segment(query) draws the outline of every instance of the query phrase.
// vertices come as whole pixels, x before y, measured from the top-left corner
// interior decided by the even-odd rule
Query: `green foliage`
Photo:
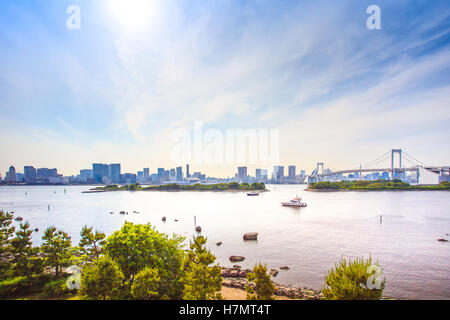
[[[27,289],[28,285],[28,282],[26,277],[22,276],[23,277],[16,277],[9,279],[4,280],[0,282],[0,298],[11,298],[18,295],[23,293]]]
[[[247,274],[247,281],[254,283],[254,288],[250,285],[246,285],[247,296],[247,300],[272,300],[274,299],[273,295],[275,291],[274,285],[267,271],[267,266],[260,263],[254,266],[253,270]]]
[[[131,294],[134,299],[141,300],[149,300],[156,299],[159,295],[158,291],[159,289],[160,278],[158,274],[158,270],[147,267],[138,273],[132,284],[131,289]]]
[[[375,271],[370,269],[369,267],[373,266],[371,257],[367,260],[365,262],[363,258],[358,258],[353,261],[349,258],[348,263],[345,259],[341,259],[340,262],[335,264],[335,268],[330,270],[325,277],[325,286],[321,289],[326,299],[331,300],[377,300],[381,299],[385,284],[385,280],[380,278],[379,289],[376,288],[372,289],[368,286],[368,281],[374,280],[375,276],[382,276],[374,274]],[[378,263],[377,262],[374,266],[379,269]]]
[[[50,281],[44,285],[42,293],[47,297],[52,298],[62,297],[63,296],[69,293],[70,290],[68,289],[66,284],[67,280],[66,278],[63,278],[51,281]]]
[[[61,230],[58,230],[54,227],[49,227],[44,231],[43,242],[41,248],[44,253],[46,254],[45,263],[48,266],[55,268],[55,276],[58,277],[60,273],[63,266],[65,266],[69,263],[71,255],[71,239],[68,234]]]
[[[124,277],[117,263],[107,256],[101,256],[99,259],[92,263],[86,263],[83,267],[81,273],[81,287],[79,293],[83,298],[91,300],[109,300],[118,299],[120,295]]]
[[[184,256],[184,252],[181,248],[181,244],[185,238],[174,235],[171,239],[167,234],[157,232],[150,224],[134,224],[126,221],[121,230],[115,232],[107,238],[104,250],[113,260],[117,262],[124,275],[127,285],[131,288],[134,279],[139,272],[147,267],[157,270],[160,278],[160,282],[158,293],[162,296],[166,295],[171,298],[176,299],[181,297],[182,287],[179,281],[181,264]]]
[[[97,231],[93,232],[93,227],[88,228],[86,224],[82,229],[81,234],[80,232],[81,237],[79,245],[80,250],[83,255],[85,260],[89,260],[90,257],[93,256],[98,259],[102,248],[105,243],[105,234],[101,232]]]
[[[183,292],[183,298],[187,300],[211,300],[222,299],[220,291],[222,282],[221,273],[221,268],[217,265],[209,266],[214,263],[216,258],[205,246],[207,240],[203,236],[194,237],[194,241],[190,245],[190,249],[187,254],[183,263],[182,269],[184,289]]]
[[[11,273],[11,265],[10,261],[11,257],[11,252],[10,241],[14,234],[16,228],[12,226],[13,218],[13,214],[0,210],[0,280],[7,278]]]
[[[34,248],[31,241],[32,235],[32,231],[28,222],[23,223],[25,224],[20,224],[20,228],[15,234],[17,235],[11,241],[11,252],[13,257],[12,261],[12,269],[15,276],[25,276],[29,279],[34,275],[42,273],[44,267],[43,264],[43,259],[36,256],[38,252],[38,248]]]

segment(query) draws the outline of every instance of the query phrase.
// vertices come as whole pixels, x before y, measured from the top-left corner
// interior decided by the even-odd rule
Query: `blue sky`
[[[402,148],[423,162],[435,165],[450,165],[450,6],[448,1],[262,1],[154,1],[144,7],[141,0],[113,0],[77,1],[73,0],[15,1],[0,1],[0,95],[1,147],[0,170],[2,174],[13,163],[22,172],[24,164],[39,167],[57,167],[67,176],[90,166],[92,162],[121,162],[125,172],[133,172],[143,167],[172,167],[179,164],[171,161],[172,132],[180,128],[190,128],[195,121],[201,121],[206,128],[280,129],[280,163],[286,165],[293,164],[310,171],[319,160],[332,169],[349,168],[372,160],[392,148]],[[373,3],[381,7],[382,30],[370,30],[366,27],[367,7]],[[81,8],[81,30],[68,30],[66,8],[73,3]],[[199,168],[212,175],[230,176],[235,172],[235,165],[212,165]]]

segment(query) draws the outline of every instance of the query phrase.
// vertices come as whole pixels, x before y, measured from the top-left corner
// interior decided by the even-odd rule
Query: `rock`
[[[162,220],[164,222],[166,222],[167,218],[166,220],[166,217],[163,217]]]
[[[448,240],[446,239],[441,239],[443,238],[439,239],[436,241],[444,242],[448,242]]]
[[[276,277],[279,272],[279,271],[275,269],[271,269],[270,272],[270,274],[274,277]]]
[[[202,229],[200,226],[197,226],[195,229],[196,232],[201,233]]]
[[[283,270],[288,270],[291,269],[287,266],[281,266],[280,269]]]
[[[18,217],[14,220],[17,221],[23,221],[23,218],[22,217]]]
[[[236,269],[241,269],[241,266],[239,265],[233,265],[233,268]]]
[[[230,256],[229,259],[232,262],[240,262],[246,259],[244,258],[246,257],[240,256]]]
[[[243,239],[246,240],[257,240],[258,233],[256,232],[249,232],[251,233],[246,233],[243,235]]]
[[[222,244],[222,242],[218,242],[217,241],[216,246],[221,246]]]
[[[39,228],[35,228],[34,230],[35,232],[39,232]]]
[[[178,222],[178,220],[176,219],[173,220],[176,222]]]
[[[233,282],[229,280],[223,280],[222,283],[222,285],[227,287],[231,287],[233,286]]]

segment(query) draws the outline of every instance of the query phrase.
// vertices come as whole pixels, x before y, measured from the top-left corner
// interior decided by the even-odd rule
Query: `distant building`
[[[191,177],[190,174],[189,168],[190,170],[189,164],[186,164],[186,178],[190,178]]]
[[[117,184],[120,183],[121,167],[121,165],[119,164],[111,164],[109,165],[108,166],[108,176],[113,184]]]
[[[98,164],[98,163],[92,165],[93,176],[95,183],[99,183],[97,184],[103,183],[103,177],[108,177],[109,175],[109,166],[106,164]]]
[[[246,180],[248,176],[247,171],[247,167],[245,166],[243,167],[238,167],[238,180],[243,181],[241,180]]]
[[[25,183],[30,184],[32,184],[36,182],[37,173],[36,169],[32,166],[25,166],[24,169]]]
[[[263,175],[263,180],[268,180],[268,170],[263,170],[262,177]]]
[[[274,166],[273,170],[272,179],[278,181],[284,178],[284,166]]]
[[[46,168],[38,168],[37,171],[37,177],[39,178],[43,178],[58,177],[58,173],[56,168],[52,169]]]
[[[11,165],[8,172],[7,177],[7,183],[10,184],[15,184],[17,182],[16,173],[15,167]]]
[[[144,179],[145,181],[149,180],[150,177],[149,168],[145,168],[143,169]]]
[[[289,179],[295,179],[296,175],[296,166],[292,165],[288,167],[288,175]]]
[[[87,182],[87,179],[93,179],[93,171],[90,169],[84,169],[80,170],[80,176],[81,178],[86,180]]]
[[[183,181],[183,176],[182,167],[177,167],[176,170],[176,181],[181,181],[179,182]]]
[[[262,169],[256,169],[255,172],[255,177],[257,180],[261,180],[262,178]]]
[[[304,170],[300,170],[300,176],[301,178],[305,178],[306,176],[306,171]]]

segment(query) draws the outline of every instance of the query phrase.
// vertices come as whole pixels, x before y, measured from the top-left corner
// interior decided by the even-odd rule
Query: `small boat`
[[[137,211],[133,211],[133,213],[138,214],[140,213]]]
[[[121,215],[125,215],[125,211],[120,211],[120,213]]]
[[[111,215],[115,213],[114,212],[110,212]]]
[[[301,198],[297,196],[298,197],[296,197],[288,202],[282,202],[282,206],[297,207],[307,207],[307,204],[303,202]]]
[[[248,191],[247,196],[259,196],[259,193],[257,192],[249,192]]]

